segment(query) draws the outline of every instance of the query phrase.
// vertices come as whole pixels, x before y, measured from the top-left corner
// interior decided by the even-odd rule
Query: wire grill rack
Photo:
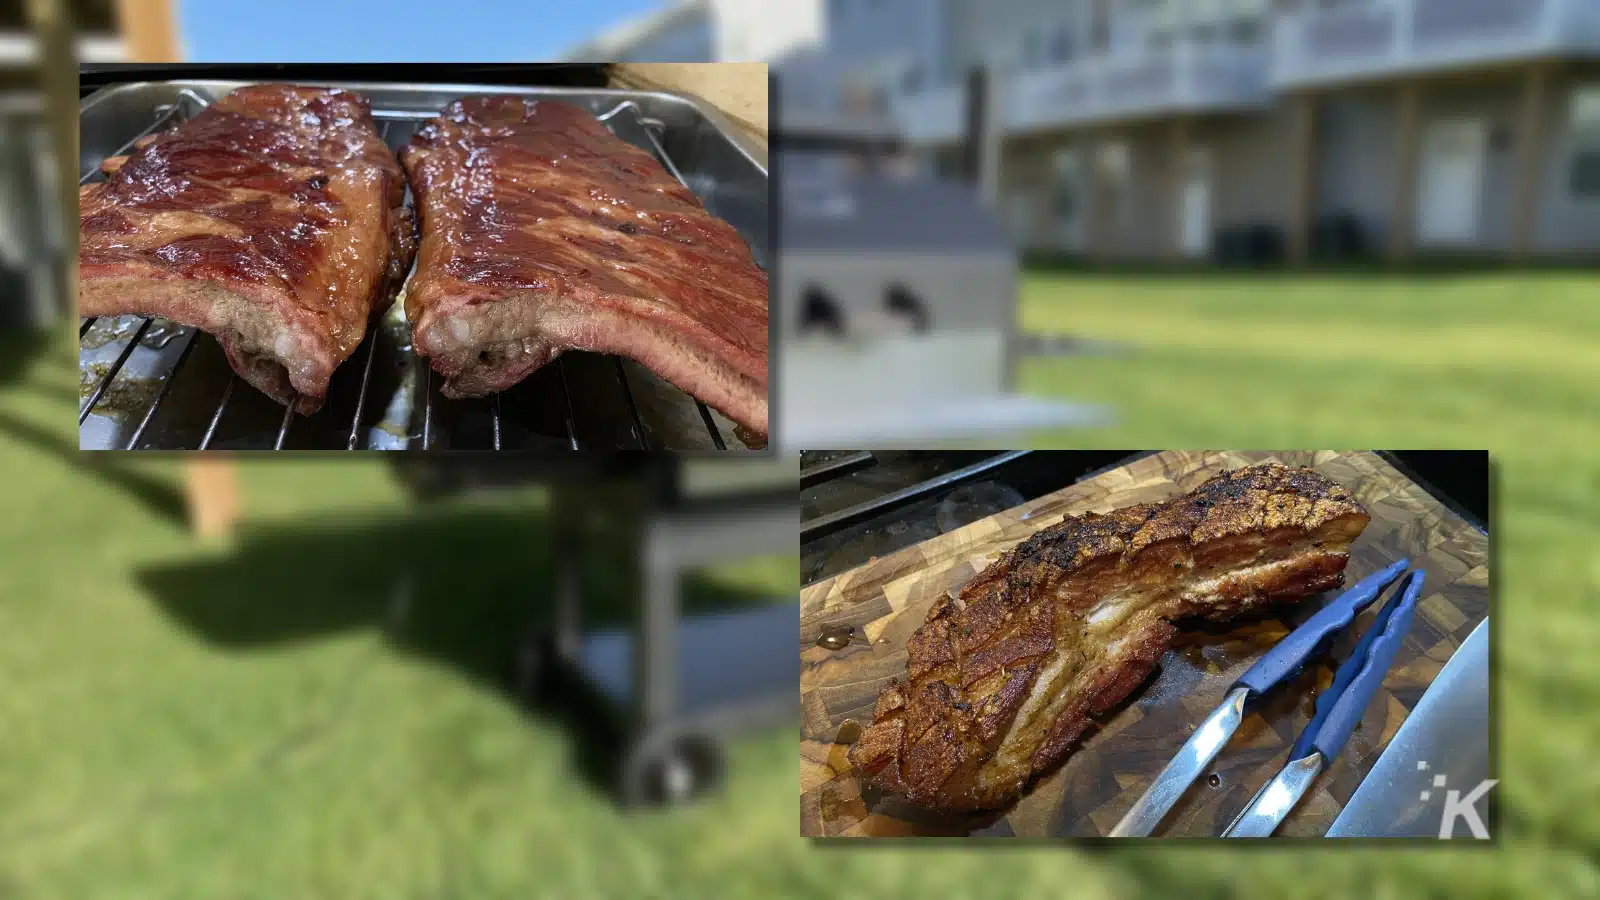
[[[730,421],[632,361],[619,357],[567,352],[509,391],[476,401],[443,399],[430,366],[413,354],[402,302],[396,301],[358,348],[335,372],[323,410],[303,417],[245,385],[226,363],[219,344],[205,332],[157,318],[134,316],[80,320],[80,445],[87,449],[372,449],[389,450],[616,449],[727,450],[735,428]],[[646,115],[637,102],[626,98],[595,115],[620,138],[650,151],[676,179],[712,205],[671,159],[662,140],[665,124]],[[175,102],[158,106],[153,120],[112,155],[127,154],[140,138],[174,127],[208,105],[196,91],[183,89]],[[386,144],[397,150],[436,112],[380,108],[372,110]],[[84,185],[101,177],[97,165],[79,180]],[[220,397],[205,399],[224,378]]]

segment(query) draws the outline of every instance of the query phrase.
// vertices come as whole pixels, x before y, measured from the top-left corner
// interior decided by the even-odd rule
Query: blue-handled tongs
[[[1288,765],[1259,791],[1223,833],[1224,837],[1264,837],[1270,835],[1347,741],[1390,666],[1399,643],[1410,626],[1425,574],[1422,570],[1408,572],[1410,560],[1402,560],[1361,580],[1302,624],[1246,671],[1230,690],[1223,702],[1196,731],[1111,832],[1111,836],[1148,836],[1198,776],[1206,769],[1241,723],[1247,699],[1263,694],[1301,668],[1331,637],[1347,628],[1359,612],[1375,602],[1387,587],[1405,576],[1405,584],[1379,613],[1350,656],[1336,672],[1331,686],[1318,698],[1311,721],[1290,752]]]

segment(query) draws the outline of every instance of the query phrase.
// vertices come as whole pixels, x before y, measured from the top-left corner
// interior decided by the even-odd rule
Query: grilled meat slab
[[[441,391],[451,397],[480,397],[510,387],[569,348],[629,356],[752,432],[767,433],[767,278],[734,228],[705,212],[699,201],[649,154],[615,137],[589,112],[568,104],[513,96],[476,96],[454,102],[418,132],[401,154],[418,206],[422,232],[419,262],[405,301],[416,347],[446,379]]]
[[[1260,465],[1216,475],[1189,494],[1161,503],[1066,519],[1011,549],[953,598],[940,598],[908,643],[908,681],[892,683],[878,698],[872,721],[847,754],[857,771],[885,788],[929,808],[956,811],[999,809],[1017,800],[1033,778],[1058,764],[1089,724],[1089,717],[1112,709],[1144,680],[1178,633],[1173,621],[1193,617],[1222,621],[1271,603],[1305,597],[1341,585],[1350,547],[1370,518],[1348,490],[1307,469]]]
[[[108,179],[80,188],[79,311],[80,316],[157,315],[216,334],[237,374],[286,406],[298,393],[297,410],[308,415],[322,406],[331,372],[362,342],[370,319],[383,311],[409,268],[415,245],[414,223],[404,204],[404,174],[374,125],[367,99],[345,90],[266,84],[236,89],[175,130],[142,139],[131,156],[110,158],[101,166]]]

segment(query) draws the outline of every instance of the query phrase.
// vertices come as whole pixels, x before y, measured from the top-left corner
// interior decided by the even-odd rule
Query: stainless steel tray
[[[395,303],[359,349],[334,372],[325,407],[310,417],[295,415],[234,377],[214,339],[193,329],[136,316],[80,322],[80,447],[84,449],[269,449],[426,450],[663,449],[690,451],[744,450],[732,423],[629,359],[568,352],[506,393],[478,400],[450,400],[439,395],[439,381],[412,351],[401,304]],[[559,99],[591,110],[619,137],[656,155],[714,214],[730,223],[747,242],[757,263],[767,269],[771,258],[767,153],[711,106],[691,96],[652,91],[501,86],[299,81],[305,84],[349,88],[368,96],[387,144],[398,150],[420,124],[454,99],[477,93],[506,93]],[[200,80],[134,83],[108,87],[86,97],[80,105],[80,183],[93,181],[103,158],[125,152],[137,137],[176,125],[247,81]]]

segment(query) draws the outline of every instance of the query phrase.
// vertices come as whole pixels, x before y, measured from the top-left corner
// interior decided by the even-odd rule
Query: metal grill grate
[[[650,151],[679,182],[694,191],[666,151],[663,141],[666,126],[659,120],[646,117],[635,102],[626,99],[596,116],[618,137]],[[196,346],[214,339],[199,330],[183,326],[162,338],[164,344],[178,338],[184,342],[175,360],[157,380],[159,385],[121,449],[192,449],[186,448],[140,446],[160,408],[173,395],[173,388]],[[361,366],[361,376],[348,429],[339,428],[345,450],[367,449],[360,446],[379,342],[374,335],[383,325],[375,324],[359,349],[339,367]],[[131,357],[159,320],[145,317],[120,317],[118,323],[141,320],[114,360],[95,379],[80,407],[80,427],[105,399]],[[653,449],[656,444],[637,403],[628,368],[620,357],[611,357],[609,367],[626,411],[627,442],[635,449]],[[208,104],[206,100],[192,90],[183,89],[177,102],[157,108],[154,120],[112,155],[128,154],[138,140],[186,120]],[[580,437],[578,404],[574,401],[567,354],[555,360],[554,379],[560,386],[559,416],[564,432],[563,446],[580,451],[589,443]],[[441,417],[435,410],[432,368],[421,363],[421,435],[412,435],[407,426],[404,450],[420,439],[419,449],[434,449],[441,432]],[[385,142],[394,148],[403,143],[420,124],[438,114],[434,111],[376,109],[372,112]],[[234,390],[240,378],[230,370],[226,384],[195,450],[211,449],[230,405],[242,393]],[[728,449],[717,417],[705,404],[671,388],[679,397],[693,400],[706,434],[717,451]],[[495,451],[503,449],[502,394],[496,394],[484,400],[489,422],[489,445]],[[272,441],[273,449],[284,449],[296,422],[293,403],[284,409]],[[98,165],[80,179],[80,185],[89,183],[99,175]],[[80,340],[88,334],[96,319],[81,322]],[[409,329],[405,327],[402,349],[409,358]],[[631,377],[654,378],[641,368]],[[85,386],[95,373],[85,370]],[[405,203],[414,202],[408,187]],[[367,433],[384,425],[367,425]]]

